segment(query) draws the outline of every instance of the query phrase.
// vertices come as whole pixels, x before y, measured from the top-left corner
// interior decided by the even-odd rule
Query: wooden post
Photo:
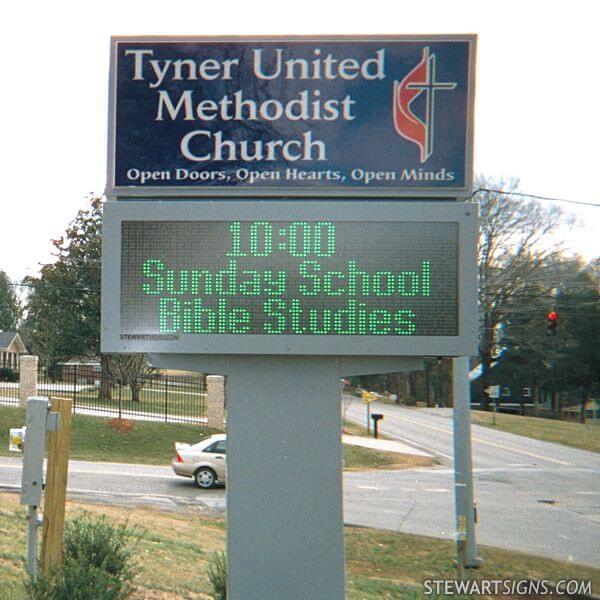
[[[72,409],[72,400],[63,398],[51,398],[51,412],[58,412],[60,416],[60,430],[48,432],[48,455],[46,485],[44,497],[42,551],[43,572],[48,575],[52,568],[60,565],[62,558],[63,537],[69,453],[70,445]]]

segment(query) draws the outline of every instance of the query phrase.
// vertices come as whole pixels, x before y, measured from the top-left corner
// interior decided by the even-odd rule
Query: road
[[[473,427],[475,478],[475,493],[478,506],[479,523],[477,529],[478,542],[600,568],[600,455],[533,440],[480,427]],[[394,471],[345,472],[344,477],[345,523],[361,525],[451,539],[454,532],[454,495],[453,490],[451,412],[418,410],[375,403],[372,410],[386,415],[380,429],[386,434],[437,456],[441,464],[437,468]],[[145,504],[171,510],[182,510],[191,505],[209,512],[226,512],[225,491],[221,489],[202,491],[194,487],[191,481],[176,477],[168,467],[70,461],[69,496],[74,499],[130,505]],[[20,483],[20,458],[0,457],[0,489],[17,489]],[[364,404],[350,399],[346,417],[364,422]]]
[[[472,426],[475,497],[478,511],[477,539],[480,543],[533,553],[568,561],[600,567],[600,454],[535,440],[480,426]],[[442,468],[366,475],[377,479],[373,493],[377,506],[374,515],[382,512],[390,516],[386,526],[379,517],[376,525],[392,528],[394,513],[398,518],[398,530],[444,537],[454,528],[453,459],[452,412],[448,409],[416,409],[375,402],[370,411],[385,414],[378,429],[388,437],[399,440],[435,455],[441,463]],[[360,400],[346,397],[346,417],[354,422],[365,423],[365,406]],[[352,496],[350,507],[365,505],[367,498]],[[440,510],[427,512],[432,505]]]

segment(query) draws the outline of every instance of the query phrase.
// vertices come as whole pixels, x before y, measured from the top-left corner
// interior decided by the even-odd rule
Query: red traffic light
[[[547,335],[552,336],[556,336],[557,325],[558,315],[555,310],[551,310],[547,315]]]

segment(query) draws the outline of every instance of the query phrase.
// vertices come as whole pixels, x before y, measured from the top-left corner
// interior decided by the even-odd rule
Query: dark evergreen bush
[[[129,597],[134,590],[133,580],[138,570],[133,558],[142,533],[122,525],[114,525],[104,517],[94,518],[88,515],[74,519],[65,525],[63,560],[62,565],[48,576],[40,575],[28,584],[29,597],[33,600],[123,600]]]

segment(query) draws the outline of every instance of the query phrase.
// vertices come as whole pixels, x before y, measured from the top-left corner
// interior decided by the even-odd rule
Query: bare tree
[[[485,389],[490,382],[490,372],[495,359],[500,351],[499,338],[503,321],[514,303],[530,292],[532,284],[543,287],[543,271],[560,253],[560,248],[549,241],[549,235],[567,219],[559,208],[542,206],[538,201],[525,199],[517,194],[518,180],[507,181],[479,178],[476,184],[476,195],[480,209],[480,227],[478,260],[479,278],[480,334],[479,354],[482,370],[480,381],[481,389]],[[483,394],[482,400],[487,407],[489,399]],[[546,293],[541,289],[537,293]]]
[[[131,391],[131,401],[140,402],[140,394],[143,387],[149,376],[153,373],[154,369],[148,365],[147,354],[112,354],[110,358],[109,370],[113,381],[118,381],[120,385],[128,386]]]

